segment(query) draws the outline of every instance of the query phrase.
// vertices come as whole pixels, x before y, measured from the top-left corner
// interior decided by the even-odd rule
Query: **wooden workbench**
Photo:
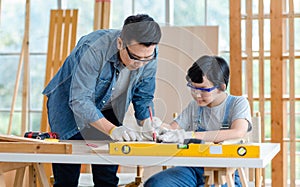
[[[0,153],[0,162],[25,163],[66,163],[89,164],[115,164],[131,166],[141,165],[144,166],[184,166],[217,167],[256,168],[265,168],[280,150],[280,145],[276,143],[260,143],[261,149],[259,158],[223,158],[201,157],[177,157],[155,156],[127,156],[109,155],[108,150],[108,142],[98,141],[86,141],[73,140],[63,142],[72,144],[72,154],[67,154],[23,153]]]
[[[0,135],[0,153],[11,153],[15,154],[17,153],[22,155],[27,153],[30,154],[72,154],[72,144],[68,143],[46,141],[9,135]],[[25,158],[19,161],[7,162],[0,158],[0,186],[6,186],[4,179],[4,173],[9,171],[16,170],[16,173],[14,182],[14,186],[17,187],[22,186],[25,173],[25,168],[29,166],[29,187],[36,186],[38,177],[41,186],[45,187],[49,186],[48,180],[45,173],[44,168],[38,161],[38,157],[35,162],[27,162]],[[9,157],[8,155],[3,157]]]

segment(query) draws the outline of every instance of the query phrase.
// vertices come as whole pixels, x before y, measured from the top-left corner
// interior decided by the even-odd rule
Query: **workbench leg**
[[[23,185],[23,183],[25,172],[26,167],[23,167],[16,170],[16,171],[14,183],[14,187],[19,187]]]
[[[249,180],[250,182],[254,182],[255,184],[255,168],[249,168],[248,170],[249,176]]]
[[[261,187],[262,179],[262,169],[260,168],[255,168],[255,187]]]
[[[2,187],[6,187],[5,178],[3,173],[0,173],[0,186]]]
[[[40,163],[33,163],[33,166],[35,170],[38,177],[39,181],[41,185],[41,186],[46,187],[50,187],[45,171],[43,165]]]
[[[233,176],[231,175],[226,175],[227,186],[230,187],[234,187],[235,186],[234,183]]]
[[[238,168],[238,171],[239,177],[243,187],[248,187],[248,184],[244,169],[245,168]]]
[[[142,179],[144,171],[144,170],[143,166],[138,165],[137,168],[137,176],[135,177],[135,181],[125,185],[125,187],[136,187],[140,186],[143,182]]]
[[[211,185],[208,184],[210,179],[209,180],[209,176],[206,176],[205,178],[205,182],[204,187],[209,187]]]
[[[36,177],[36,173],[34,168],[33,165],[30,165],[29,168],[29,186],[32,187],[36,187],[37,185]]]
[[[211,168],[204,168],[205,183],[205,187],[207,187],[215,183],[214,178],[214,170]]]

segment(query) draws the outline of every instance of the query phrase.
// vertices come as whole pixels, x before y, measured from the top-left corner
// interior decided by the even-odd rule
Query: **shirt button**
[[[115,90],[114,86],[112,89],[113,90]]]
[[[104,99],[102,102],[103,103],[105,103]]]

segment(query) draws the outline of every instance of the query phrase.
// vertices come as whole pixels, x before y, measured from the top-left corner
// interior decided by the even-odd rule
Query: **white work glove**
[[[143,124],[142,131],[142,135],[145,139],[153,141],[153,132],[157,133],[155,134],[157,135],[162,134],[166,129],[161,127],[161,126],[163,122],[157,117],[153,117],[152,120],[152,122],[150,118],[148,118],[146,119]]]
[[[110,131],[110,135],[109,133],[111,139],[119,141],[141,141],[142,139],[140,132],[133,130],[130,129],[125,127],[126,126],[118,126],[120,127],[115,127]]]
[[[185,138],[186,139],[190,139],[195,138],[194,131],[190,131],[186,132],[185,130],[181,129],[177,129],[175,130],[170,130],[161,135],[160,135],[157,137],[159,141],[167,143],[184,143]]]

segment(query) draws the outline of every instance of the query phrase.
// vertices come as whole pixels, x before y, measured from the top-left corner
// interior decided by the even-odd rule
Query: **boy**
[[[164,124],[161,126],[172,129],[157,137],[161,142],[172,142],[183,143],[185,139],[197,139],[209,142],[213,142],[217,143],[225,140],[241,138],[245,136],[247,132],[251,130],[251,118],[250,107],[247,99],[241,96],[232,96],[225,92],[228,84],[230,74],[228,64],[223,58],[215,56],[202,56],[188,70],[186,78],[188,86],[194,99],[170,125]],[[148,179],[145,184],[145,187],[155,187],[162,186],[166,187],[185,186],[191,186],[196,187],[204,185],[203,167],[174,167],[156,174]],[[241,186],[237,172],[235,174],[235,186]],[[222,186],[228,186],[226,184]]]

